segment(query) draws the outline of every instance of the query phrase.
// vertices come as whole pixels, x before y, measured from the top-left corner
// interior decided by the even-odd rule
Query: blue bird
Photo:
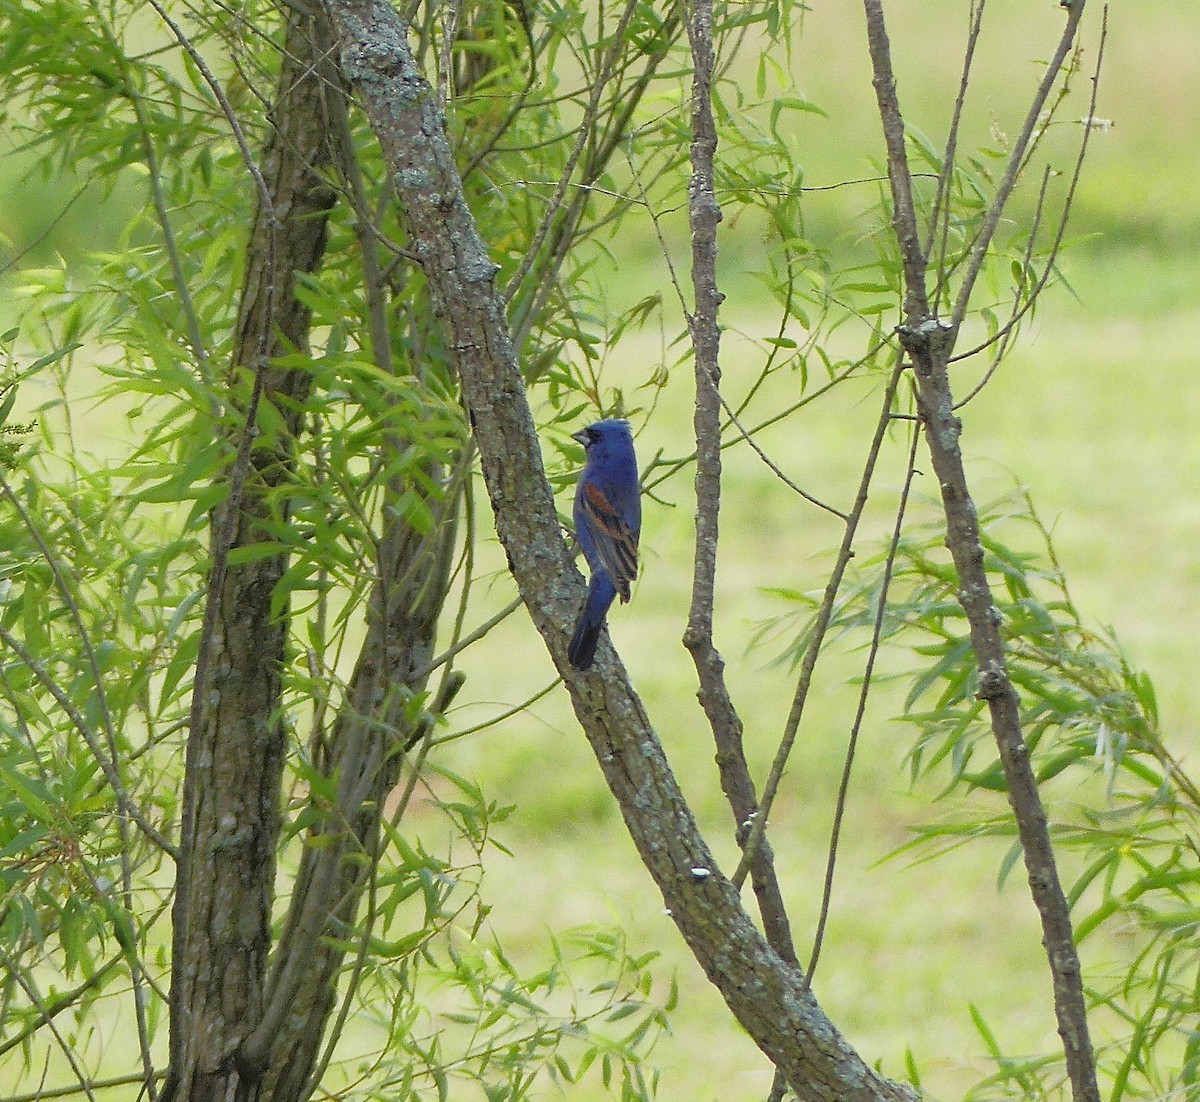
[[[641,522],[640,488],[630,425],[627,420],[611,419],[595,423],[572,435],[585,447],[587,459],[577,486],[573,512],[577,537],[592,574],[588,594],[568,650],[568,659],[577,670],[590,668],[607,612],[618,593],[625,604],[631,597],[631,584],[637,575],[637,556]]]

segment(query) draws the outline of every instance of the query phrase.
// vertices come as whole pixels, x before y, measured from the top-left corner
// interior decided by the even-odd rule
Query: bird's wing
[[[623,602],[629,601],[631,582],[637,577],[637,555],[638,537],[629,524],[600,488],[593,483],[585,483],[581,500],[583,516],[590,524],[598,560],[612,580]]]

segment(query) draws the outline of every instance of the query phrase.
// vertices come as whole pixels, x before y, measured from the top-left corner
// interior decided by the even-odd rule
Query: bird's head
[[[571,435],[583,446],[590,456],[595,448],[599,452],[620,448],[631,448],[632,444],[631,426],[627,420],[614,418],[596,422]]]

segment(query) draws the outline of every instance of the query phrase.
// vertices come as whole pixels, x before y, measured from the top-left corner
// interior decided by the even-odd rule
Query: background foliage
[[[214,379],[224,371],[251,192],[203,81],[147,17],[124,28],[145,55],[122,71],[88,9],[64,2],[13,15],[0,72],[41,71],[42,89],[14,107],[8,137],[29,169],[9,196],[11,249],[6,347],[22,386],[14,417],[36,421],[37,440],[5,480],[3,717],[4,1057],[37,1081],[46,1058],[65,1077],[64,1057],[27,1032],[54,1000],[83,986],[124,1016],[63,1012],[60,1036],[100,1075],[128,1071],[130,1001],[117,991],[162,982],[168,884],[154,839],[117,815],[97,763],[118,761],[145,820],[167,835],[178,810],[169,767],[186,711],[214,473],[229,458],[211,444],[222,415],[179,342],[199,330]],[[964,418],[977,470],[998,487],[988,526],[1026,706],[1064,851],[1092,987],[1111,1097],[1195,1093],[1195,810],[1181,729],[1196,703],[1184,645],[1196,518],[1185,487],[1193,449],[1184,333],[1195,324],[1195,267],[1182,259],[1200,224],[1169,129],[1200,121],[1194,93],[1173,62],[1187,41],[1169,4],[1115,13],[1100,111],[1116,124],[1095,138],[1059,288]],[[390,1011],[365,1031],[408,1038],[405,1051],[376,1058],[375,1082],[459,1060],[476,1079],[519,1098],[529,1072],[644,1088],[638,1057],[669,1004],[675,1033],[654,1048],[666,1096],[765,1097],[768,1075],[680,956],[563,705],[554,695],[508,717],[553,680],[539,643],[517,615],[461,655],[467,686],[436,731],[436,746],[399,829],[363,991]],[[1027,905],[1004,877],[1013,856],[971,693],[952,581],[923,505],[901,551],[885,668],[895,681],[873,699],[818,995],[863,1051],[945,1095],[1034,1094],[1053,1038]],[[856,8],[806,12],[803,32],[760,58],[753,47],[775,9],[748,23],[721,95],[728,376],[755,424],[792,405],[890,326],[897,279],[881,233],[876,130]],[[525,355],[554,475],[565,484],[578,460],[564,433],[600,405],[632,412],[652,486],[688,448],[687,405],[676,369],[681,318],[662,253],[683,257],[680,74],[670,65],[638,108],[638,142],[623,145],[598,186],[593,229],[545,294]],[[326,271],[305,290],[320,329],[305,502],[278,536],[299,550],[286,588],[298,606],[297,653],[318,638],[332,670],[355,634],[356,551],[374,507],[358,490],[364,439],[418,404],[431,450],[463,438],[454,397],[437,377],[385,386],[360,354],[354,229],[336,223]],[[777,674],[827,568],[836,528],[793,498],[745,447],[731,449],[717,640],[739,677],[753,744],[769,755],[788,687]],[[689,487],[676,475],[648,502],[646,581],[613,628],[696,805],[728,839],[678,637],[685,612]],[[797,895],[820,874],[852,676],[878,576],[865,550],[813,717],[773,825]],[[562,142],[529,159],[560,123],[547,105],[522,117],[521,148],[496,152],[470,192],[483,225],[516,227],[490,239],[504,279],[515,271],[565,155]],[[818,498],[845,495],[870,385],[853,381],[757,437]],[[1013,123],[1007,93],[1037,66],[1028,44],[1059,18],[1049,3],[1018,17],[999,6],[969,130],[978,152],[958,180],[965,217]],[[962,4],[894,6],[903,95],[919,132],[940,135],[954,88]],[[252,140],[263,139],[253,92],[271,52],[218,20],[195,44],[239,62],[223,79]],[[477,625],[512,597],[500,555],[481,534],[457,574]],[[467,158],[485,148],[498,101],[484,93],[455,105],[451,127]],[[539,78],[578,112],[577,78],[598,55],[560,45],[562,65]],[[510,93],[527,79],[511,33],[477,43]],[[288,838],[304,830],[320,777],[295,755]],[[152,208],[162,199],[194,292],[188,318]],[[903,469],[898,441],[870,527],[882,539]],[[314,686],[297,663],[290,686],[298,731],[313,723]],[[423,1016],[416,991],[455,991],[439,1036]],[[951,849],[938,863],[878,862],[916,826],[919,856]],[[1074,99],[1046,138],[1056,156],[1078,140]],[[1010,285],[1008,257],[991,271],[997,310]],[[658,30],[647,9],[630,35],[651,47]],[[674,1008],[670,965],[679,964],[690,997]],[[595,980],[563,980],[591,959],[607,963]],[[153,1034],[162,1003],[148,996],[146,1029]],[[139,915],[137,960],[123,914]],[[1136,75],[1156,41],[1154,80]],[[798,187],[866,181],[800,196]],[[628,938],[594,927],[615,916]],[[1096,624],[1115,623],[1127,650]],[[1001,33],[1017,17],[1029,33]]]

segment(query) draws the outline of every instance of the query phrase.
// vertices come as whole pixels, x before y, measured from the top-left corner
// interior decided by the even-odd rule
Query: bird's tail
[[[576,669],[586,670],[592,665],[600,633],[604,626],[606,614],[616,595],[615,587],[606,573],[598,571],[592,575],[586,602],[577,622],[573,637],[568,648],[568,659]]]

